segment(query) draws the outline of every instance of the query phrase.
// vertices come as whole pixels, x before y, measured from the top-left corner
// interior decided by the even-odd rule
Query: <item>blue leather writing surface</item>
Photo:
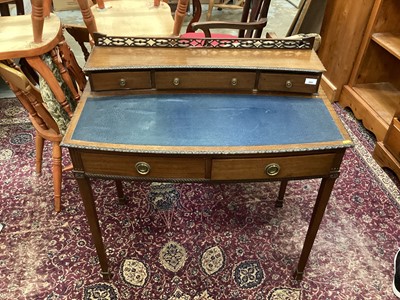
[[[321,98],[245,95],[193,94],[164,94],[162,95],[134,95],[119,97],[88,98],[72,137],[72,139],[103,143],[139,145],[178,146],[241,146],[297,144],[333,141],[341,141],[343,138]]]

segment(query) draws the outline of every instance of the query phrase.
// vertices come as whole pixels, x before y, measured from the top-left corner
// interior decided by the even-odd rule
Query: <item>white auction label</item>
[[[317,83],[317,79],[313,78],[306,78],[305,80],[305,84],[308,85],[316,85]]]

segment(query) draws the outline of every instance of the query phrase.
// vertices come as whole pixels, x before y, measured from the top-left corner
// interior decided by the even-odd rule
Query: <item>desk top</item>
[[[44,19],[43,36],[43,41],[40,43],[33,43],[33,33],[31,15],[5,16],[0,18],[0,59],[8,59],[41,55],[53,49],[61,40],[62,35],[60,19],[55,14],[50,14],[50,16]]]
[[[247,69],[304,71],[309,72],[322,72],[326,70],[313,50],[268,49],[240,49],[208,48],[165,48],[159,47],[155,48],[139,47],[102,47],[96,46],[92,50],[89,58],[83,70],[89,72],[108,70],[141,69],[157,68],[162,69],[174,68],[185,69],[225,69],[236,70]]]
[[[147,153],[205,153],[209,154],[220,153],[266,153],[273,152],[313,150],[333,148],[343,148],[351,146],[351,142],[345,131],[334,117],[323,99],[311,97],[256,95],[197,94],[156,94],[152,95],[130,95],[115,97],[89,97],[76,113],[75,117],[63,141],[63,147],[80,148]]]

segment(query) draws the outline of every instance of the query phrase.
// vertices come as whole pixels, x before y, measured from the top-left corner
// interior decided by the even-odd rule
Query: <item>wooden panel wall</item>
[[[327,70],[324,75],[324,82],[321,83],[331,101],[337,101],[343,87],[349,80],[355,59],[357,55],[374,2],[374,0],[359,0],[355,1],[343,0],[329,0],[327,4],[321,31],[322,42],[318,51],[318,55]]]

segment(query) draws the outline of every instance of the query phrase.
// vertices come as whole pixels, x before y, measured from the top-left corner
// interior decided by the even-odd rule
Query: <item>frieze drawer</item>
[[[201,179],[205,178],[206,163],[205,159],[199,158],[171,157],[169,158],[153,156],[144,156],[121,153],[116,154],[112,153],[108,154],[106,153],[101,155],[89,152],[82,152],[81,155],[85,172],[98,175],[105,175],[133,177],[152,178],[173,178],[177,179],[182,178]]]
[[[112,72],[96,73],[92,73],[89,75],[91,88],[94,91],[121,90],[122,89],[151,89],[151,78],[149,70],[145,72],[139,71],[137,72]]]
[[[320,74],[302,74],[280,73],[261,73],[259,79],[258,88],[259,90],[270,91],[288,92],[301,93],[317,93],[320,81]]]
[[[334,165],[335,154],[324,154],[300,156],[296,156],[264,158],[223,159],[214,159],[212,162],[212,169],[211,180],[256,180],[269,179],[292,178],[323,176],[329,174],[333,165]]]
[[[198,71],[194,70],[189,72],[183,71],[164,72],[162,71],[156,72],[155,77],[155,84],[157,89],[217,89],[240,90],[250,90],[254,89],[256,76],[255,72],[242,72]]]
[[[384,144],[385,146],[395,158],[399,161],[400,161],[400,122],[398,118],[393,118],[392,122],[389,128],[385,137]]]

